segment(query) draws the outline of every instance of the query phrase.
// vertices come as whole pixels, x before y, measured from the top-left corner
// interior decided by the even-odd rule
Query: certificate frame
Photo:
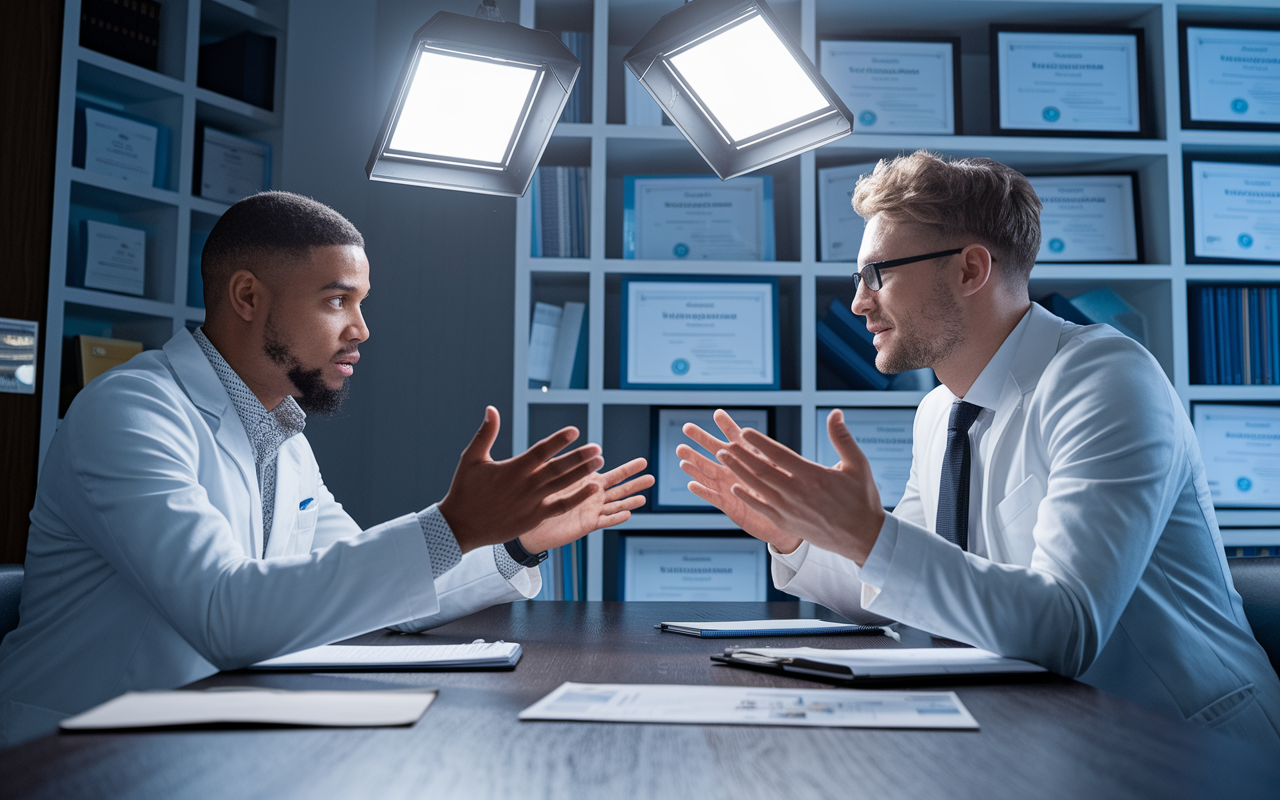
[[[1196,434],[1197,447],[1200,443],[1200,429],[1196,425],[1198,413],[1209,408],[1236,407],[1263,407],[1275,409],[1280,415],[1280,402],[1271,401],[1224,400],[1222,401],[1193,401],[1190,406],[1192,424]],[[1250,512],[1280,511],[1280,498],[1274,503],[1247,505],[1232,503],[1224,503],[1220,505],[1215,500],[1214,505],[1215,510],[1245,511]],[[1210,477],[1208,464],[1206,466],[1206,478]]]
[[[619,379],[621,389],[690,390],[777,390],[781,389],[779,310],[779,276],[658,274],[627,274],[621,276],[621,306],[620,321],[621,343]],[[689,283],[764,286],[771,301],[764,321],[768,326],[765,334],[770,341],[765,348],[772,351],[765,356],[770,359],[771,379],[754,382],[704,382],[640,381],[630,379],[629,374],[631,344],[638,339],[634,329],[635,321],[630,312],[632,292],[646,284],[665,284],[669,283]],[[692,366],[686,362],[685,370]]]
[[[197,132],[197,149],[193,182],[193,191],[201,198],[228,205],[256,193],[270,190],[272,184],[273,162],[273,149],[270,143],[236,134],[210,125],[199,125]],[[251,190],[232,200],[231,194],[221,191],[230,187],[214,186],[209,194],[205,194],[206,162],[208,158],[207,145],[211,136],[221,146],[233,145],[263,159],[262,172],[260,181],[253,184]]]
[[[963,117],[961,75],[961,39],[957,37],[870,35],[858,35],[849,37],[830,37],[819,40],[819,53],[825,42],[891,44],[896,43],[919,44],[945,44],[950,46],[951,52],[952,131],[950,133],[922,131],[887,131],[890,134],[929,135],[963,135]],[[853,134],[859,135],[858,124],[874,125],[874,119],[869,123],[863,120],[864,112],[860,112],[842,96],[855,120]],[[839,95],[834,83],[824,74],[823,76]],[[819,64],[820,73],[825,69],[825,64]]]
[[[847,426],[849,417],[865,412],[901,414],[913,436],[914,420],[918,409],[914,406],[858,406],[820,405],[815,408],[815,462],[827,467],[834,466],[839,456],[827,450],[835,450],[828,438],[826,424],[828,415],[838,408],[845,412]],[[897,494],[898,502],[882,505],[885,509],[890,511],[899,504],[902,494]],[[864,450],[864,455],[868,448],[863,443],[859,443],[859,447]],[[905,490],[906,480],[901,487]],[[881,481],[877,480],[878,489]]]
[[[1185,259],[1187,264],[1241,265],[1257,265],[1280,264],[1280,258],[1241,259],[1224,256],[1201,256],[1196,254],[1197,221],[1200,199],[1194,191],[1193,163],[1198,162],[1218,163],[1251,166],[1257,165],[1280,168],[1280,155],[1253,153],[1239,155],[1216,153],[1183,152],[1184,211]]]
[[[634,576],[632,570],[634,563],[631,558],[636,548],[644,546],[665,546],[675,550],[688,550],[694,552],[710,550],[738,551],[752,560],[761,578],[754,590],[757,594],[752,598],[733,598],[739,601],[760,601],[780,599],[772,595],[772,583],[769,576],[770,562],[766,543],[743,533],[730,533],[718,535],[712,531],[701,531],[696,535],[683,534],[663,535],[658,532],[638,532],[619,535],[617,543],[617,572],[616,595],[619,600],[627,600],[636,587],[627,579]],[[669,598],[676,601],[694,601],[687,598]]]
[[[989,43],[992,65],[990,76],[991,129],[993,134],[1018,136],[1092,138],[1101,137],[1143,139],[1152,136],[1151,105],[1148,96],[1148,81],[1144,30],[1139,28],[1081,26],[1052,26],[994,23],[989,26]],[[1034,34],[1048,36],[1093,35],[1113,35],[1134,37],[1136,75],[1137,130],[1079,129],[1058,128],[1048,129],[1005,127],[1001,122],[1003,60],[999,40],[1001,33]]]
[[[647,254],[643,258],[654,260],[697,261],[701,260],[776,261],[776,245],[773,188],[773,176],[769,174],[756,174],[737,177],[724,181],[711,174],[694,174],[678,175],[663,174],[659,175],[624,175],[623,242],[623,258],[629,260],[640,259],[642,250]],[[738,191],[750,186],[754,194],[754,215],[756,227],[753,239],[759,255],[756,259],[737,257],[715,259],[699,258],[691,245],[677,242],[669,256],[654,257],[640,241],[644,224],[644,203],[637,203],[637,193],[649,189],[675,188],[681,184],[696,184],[697,192]]]
[[[1280,120],[1275,123],[1257,122],[1238,122],[1227,120],[1197,119],[1192,116],[1191,90],[1199,65],[1192,62],[1188,39],[1189,29],[1243,30],[1242,25],[1247,24],[1252,31],[1265,31],[1274,33],[1280,40],[1280,24],[1255,21],[1239,24],[1228,24],[1220,22],[1197,22],[1180,19],[1178,26],[1181,114],[1182,129],[1237,130],[1256,131],[1280,131]]]
[[[650,493],[649,510],[654,513],[721,513],[711,504],[686,504],[666,503],[662,501],[660,488],[664,485],[663,478],[671,474],[671,470],[680,471],[679,460],[675,455],[674,447],[666,448],[662,447],[662,417],[667,412],[704,412],[722,408],[731,414],[742,411],[765,412],[766,428],[762,432],[771,437],[775,437],[776,409],[772,406],[735,407],[713,406],[651,406],[650,411],[650,463],[654,470],[655,484]],[[722,436],[718,430],[710,432],[717,436]]]
[[[1030,174],[1026,176],[1030,181],[1039,178],[1100,178],[1123,177],[1129,180],[1130,190],[1125,196],[1129,203],[1129,208],[1133,221],[1133,229],[1131,233],[1135,255],[1133,259],[1055,259],[1047,260],[1037,257],[1037,263],[1054,264],[1098,264],[1129,263],[1138,264],[1145,263],[1145,257],[1141,200],[1138,186],[1140,177],[1136,171],[1116,170],[1118,171]]]

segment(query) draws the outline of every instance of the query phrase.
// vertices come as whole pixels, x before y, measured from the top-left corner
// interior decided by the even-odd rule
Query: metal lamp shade
[[[787,34],[764,0],[694,0],[663,17],[624,58],[624,63],[723,181],[760,168],[853,133],[852,114]],[[711,93],[704,77],[714,73],[722,84],[759,67],[757,53],[738,47],[715,47],[716,59],[703,65],[701,75],[681,67],[682,58],[687,64],[694,48],[702,48],[721,36],[742,38],[749,27],[758,38],[762,33],[772,52],[781,55],[789,54],[795,65],[783,58],[788,75],[794,77],[794,91],[782,91],[774,81],[768,86],[739,86],[734,94],[742,95],[758,89],[760,93],[733,108]],[[717,101],[722,111],[776,112],[767,127],[734,126],[732,116],[716,112]],[[793,116],[783,112],[782,106],[800,94],[811,100]]]
[[[555,35],[514,24],[486,20],[440,11],[416,32],[366,168],[369,179],[507,196],[524,195],[582,65]]]

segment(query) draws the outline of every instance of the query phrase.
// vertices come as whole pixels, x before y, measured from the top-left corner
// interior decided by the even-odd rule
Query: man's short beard
[[[893,375],[912,370],[935,366],[956,351],[963,340],[965,332],[959,311],[959,305],[948,290],[940,275],[935,275],[934,294],[925,312],[921,316],[938,323],[937,328],[928,335],[923,335],[918,327],[912,330],[896,326],[897,340],[892,350],[878,352],[875,366],[882,374]]]
[[[338,411],[346,398],[349,390],[349,378],[345,379],[339,388],[331,389],[323,379],[323,368],[305,369],[299,360],[278,336],[269,314],[264,330],[263,351],[272,362],[287,369],[286,375],[299,393],[294,399],[304,412],[325,417],[331,416]]]

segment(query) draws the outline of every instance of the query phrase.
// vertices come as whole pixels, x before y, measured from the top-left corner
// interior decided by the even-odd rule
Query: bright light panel
[[[741,141],[825,109],[829,106],[823,95],[763,18],[758,15],[671,57],[670,61],[733,140]]]
[[[523,65],[503,64],[423,50],[419,56],[390,145],[391,150],[450,158],[501,164],[520,123],[532,85],[539,75],[537,70]]]

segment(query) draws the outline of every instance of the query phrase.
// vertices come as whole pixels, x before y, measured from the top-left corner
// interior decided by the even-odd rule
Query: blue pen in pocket
[[[314,499],[309,497],[302,501],[299,506],[299,510],[305,510],[313,503]]]

